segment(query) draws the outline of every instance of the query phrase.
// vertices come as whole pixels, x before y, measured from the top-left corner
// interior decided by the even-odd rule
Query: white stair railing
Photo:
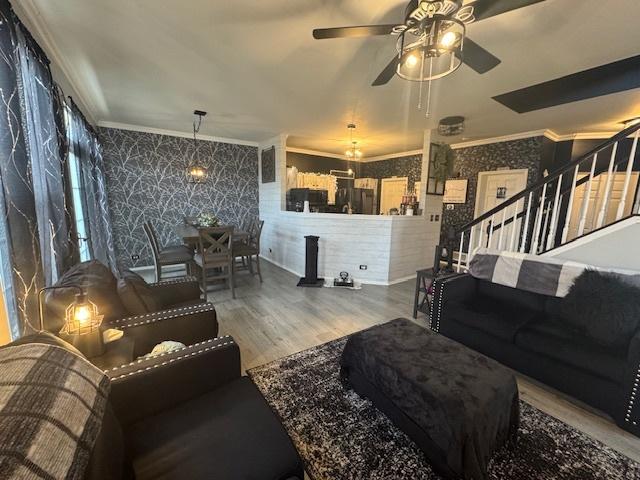
[[[620,132],[586,154],[563,167],[462,227],[449,240],[449,247],[456,245],[458,253],[455,270],[465,271],[478,248],[487,247],[501,251],[541,254],[600,228],[634,214],[640,214],[640,195],[638,191],[638,172],[634,170],[640,135],[640,124],[636,124]],[[625,141],[632,136],[631,148],[627,156],[622,156],[621,142]],[[614,215],[609,214],[613,201],[618,201]],[[614,187],[620,184],[619,175],[623,176],[621,191]],[[450,253],[450,266],[454,267]],[[606,166],[602,160],[607,159]],[[635,193],[635,199],[631,197]]]

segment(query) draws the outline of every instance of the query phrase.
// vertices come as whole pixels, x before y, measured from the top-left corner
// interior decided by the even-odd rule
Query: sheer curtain
[[[45,284],[50,285],[70,266],[75,262],[74,247],[68,222],[65,193],[65,156],[61,154],[59,130],[60,118],[56,116],[56,110],[58,91],[53,81],[49,66],[49,61],[24,26],[19,23],[16,30],[17,36],[17,49],[20,69],[19,86],[27,151],[30,160],[38,230]]]
[[[2,271],[2,286],[11,323],[11,335],[15,338],[38,325],[37,291],[44,285],[36,209],[31,170],[22,120],[19,86],[21,82],[19,64],[18,42],[15,28],[16,24],[14,16],[8,1],[0,0],[0,97],[0,168],[0,206],[1,210],[0,221],[0,267]]]
[[[114,250],[103,162],[102,151],[95,132],[70,97],[67,112],[67,124],[69,147],[69,154],[74,156],[79,166],[80,174],[81,192],[80,199],[85,215],[89,246],[91,257],[110,267],[114,273],[117,273],[116,259]]]

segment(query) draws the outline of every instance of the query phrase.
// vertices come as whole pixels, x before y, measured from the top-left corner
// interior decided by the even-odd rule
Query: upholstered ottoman
[[[493,452],[516,438],[519,419],[519,404],[517,383],[511,371],[489,358],[445,337],[430,332],[406,319],[397,319],[354,334],[348,339],[341,360],[342,376],[357,393],[368,398],[422,449],[437,473],[449,477],[479,480],[487,478],[487,465]]]

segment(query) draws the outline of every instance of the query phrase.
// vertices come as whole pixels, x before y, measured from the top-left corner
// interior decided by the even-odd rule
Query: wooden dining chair
[[[164,266],[184,264],[188,274],[189,273],[191,263],[193,259],[193,251],[185,245],[172,245],[162,246],[159,241],[155,229],[149,221],[143,223],[143,228],[147,237],[152,253],[154,262],[156,282],[160,282],[162,275],[162,267]]]
[[[242,243],[237,243],[233,245],[233,254],[234,258],[242,258],[244,266],[246,259],[246,264],[249,271],[252,275],[255,275],[253,267],[253,257],[255,257],[257,273],[261,283],[263,280],[261,275],[260,262],[260,238],[264,223],[264,220],[257,220],[254,224],[253,229],[247,233],[249,233],[248,239]]]
[[[235,227],[231,226],[219,227],[199,228],[199,240],[198,251],[194,256],[194,263],[200,270],[201,287],[203,291],[205,300],[207,300],[207,286],[208,280],[225,280],[231,290],[233,299],[235,299],[234,258],[232,252],[233,232]],[[208,275],[208,271],[215,270],[214,275]]]

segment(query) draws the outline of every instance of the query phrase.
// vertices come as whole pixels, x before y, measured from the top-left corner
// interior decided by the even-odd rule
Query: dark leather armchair
[[[89,261],[76,265],[62,276],[56,284],[61,287],[74,285],[82,286],[88,294],[88,298],[96,304],[100,313],[104,315],[102,329],[114,328],[124,331],[124,335],[135,341],[131,359],[150,352],[155,345],[166,340],[172,340],[188,345],[218,336],[218,324],[214,305],[201,299],[198,281],[191,277],[157,283],[139,285],[140,283],[128,288],[126,296],[129,301],[123,302],[117,279],[107,267],[96,261]],[[65,288],[48,291],[44,298],[44,329],[57,335],[63,324],[65,307],[73,300],[74,290]]]
[[[181,479],[254,480],[303,480],[303,465],[286,432],[258,389],[249,378],[241,376],[240,351],[233,338],[228,336],[210,339],[160,355],[135,361],[107,371],[111,384],[107,411],[100,427],[100,434],[90,454],[89,470],[84,476],[87,480],[128,479],[144,480],[161,478],[165,480]],[[9,345],[32,342],[51,343],[68,348],[78,354],[72,347],[50,334],[37,334]],[[155,327],[147,325],[139,328],[152,331]]]

